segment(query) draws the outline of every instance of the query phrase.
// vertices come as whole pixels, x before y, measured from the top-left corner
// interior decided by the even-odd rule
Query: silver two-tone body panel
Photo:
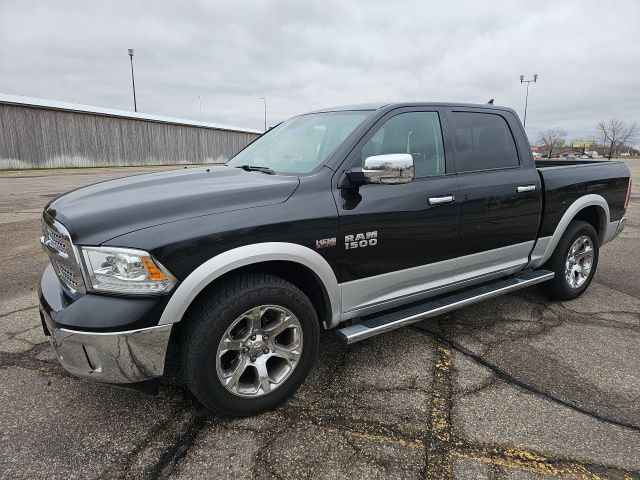
[[[531,241],[435,263],[361,279],[341,284],[342,292],[342,308],[341,321],[373,313],[448,292],[456,289],[508,275],[521,270],[526,264],[534,242]]]

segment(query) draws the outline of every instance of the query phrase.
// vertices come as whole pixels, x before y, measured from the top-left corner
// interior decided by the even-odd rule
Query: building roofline
[[[91,114],[155,122],[198,127],[213,129],[246,133],[262,134],[263,132],[253,129],[208,122],[202,122],[198,121],[138,112],[133,112],[102,107],[79,104],[15,95],[0,93],[0,104],[18,105],[39,108]]]

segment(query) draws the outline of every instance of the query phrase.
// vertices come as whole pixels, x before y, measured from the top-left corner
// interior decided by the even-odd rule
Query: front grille
[[[68,254],[67,248],[65,242],[65,237],[52,229],[52,228],[46,226],[46,231],[49,240],[54,246],[57,250],[65,254]]]
[[[44,249],[49,256],[53,268],[57,275],[60,282],[65,289],[74,294],[78,292],[85,293],[85,287],[75,250],[72,243],[70,235],[64,226],[52,218],[46,212],[43,216],[43,227],[42,225],[43,236],[42,241]]]
[[[77,291],[78,289],[78,284],[76,280],[74,270],[70,267],[61,262],[56,260],[56,265],[57,263],[59,277],[61,278],[66,285],[72,288]]]

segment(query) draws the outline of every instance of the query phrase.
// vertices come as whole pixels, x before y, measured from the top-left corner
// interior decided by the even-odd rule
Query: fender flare
[[[257,263],[271,261],[287,261],[300,264],[311,270],[323,284],[329,298],[332,320],[332,324],[339,318],[341,305],[341,291],[334,272],[326,260],[316,252],[302,245],[284,242],[265,242],[238,247],[219,254],[203,263],[187,276],[173,293],[160,318],[159,325],[165,325],[180,322],[188,308],[199,293],[216,279],[227,273],[239,268]]]
[[[608,233],[610,221],[610,215],[609,206],[605,198],[597,194],[587,194],[577,199],[570,205],[561,218],[552,235],[548,237],[543,237],[538,239],[531,255],[531,260],[525,268],[535,268],[541,266],[550,258],[571,221],[575,218],[578,213],[584,209],[591,206],[597,206],[602,210],[604,217],[600,216],[600,225],[601,245],[607,242]]]

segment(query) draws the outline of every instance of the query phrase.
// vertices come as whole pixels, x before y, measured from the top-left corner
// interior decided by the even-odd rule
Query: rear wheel
[[[581,221],[573,221],[569,225],[551,257],[544,267],[554,272],[556,276],[552,280],[541,284],[541,289],[552,298],[562,300],[568,300],[576,298],[584,292],[591,282],[596,271],[599,255],[599,241],[597,233],[591,224]]]
[[[187,318],[188,328],[183,339],[182,359],[186,382],[197,399],[207,407],[229,416],[248,416],[275,407],[292,395],[305,379],[312,365],[318,350],[319,328],[317,316],[308,298],[295,286],[276,276],[249,274],[240,276],[211,289],[198,303]]]

